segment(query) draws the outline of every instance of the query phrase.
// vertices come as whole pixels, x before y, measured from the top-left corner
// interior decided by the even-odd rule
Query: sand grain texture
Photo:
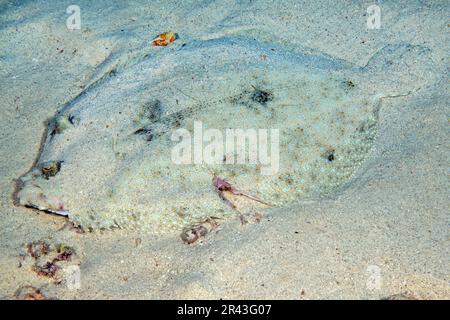
[[[284,2],[267,11],[267,2],[257,1],[247,4],[208,2],[206,7],[190,3],[155,2],[151,7],[135,1],[113,7],[102,2],[79,1],[83,22],[81,31],[71,32],[65,28],[65,8],[39,1],[12,7],[6,2],[1,3],[0,66],[2,100],[0,104],[2,129],[0,148],[1,199],[0,296],[11,299],[19,287],[30,285],[41,289],[45,296],[61,298],[284,298],[292,299],[337,298],[375,299],[391,297],[407,297],[421,299],[449,298],[448,266],[448,96],[446,68],[448,33],[446,14],[449,10],[446,2],[395,1],[382,3],[383,22],[381,30],[366,30],[366,5],[352,2]],[[379,50],[387,45],[403,43],[428,50],[427,65],[419,63],[414,66],[426,84],[408,95],[383,100],[378,116],[378,135],[369,157],[345,186],[329,198],[265,210],[261,223],[241,225],[238,219],[230,219],[198,245],[186,246],[176,233],[157,235],[141,231],[119,230],[80,234],[63,227],[65,219],[14,205],[15,180],[28,171],[39,154],[46,121],[104,74],[127,61],[135,61],[145,56],[148,43],[157,34],[171,29],[180,34],[180,44],[247,35],[258,42],[281,47],[296,54],[310,50],[311,54],[323,54],[362,69]],[[40,277],[19,262],[25,244],[41,239],[54,243],[65,243],[75,249],[81,260],[82,288],[70,291],[64,283],[58,286],[48,279]],[[367,284],[371,265],[381,269],[382,286],[372,290]],[[380,74],[382,82],[402,88],[409,78]],[[173,14],[161,20],[167,11]]]

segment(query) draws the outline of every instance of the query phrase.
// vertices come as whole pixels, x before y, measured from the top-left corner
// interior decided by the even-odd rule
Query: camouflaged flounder
[[[234,210],[218,196],[212,185],[212,177],[218,176],[229,181],[237,188],[277,206],[286,205],[302,199],[323,196],[335,190],[349,179],[367,156],[377,134],[377,116],[382,97],[408,93],[419,88],[426,76],[413,63],[426,63],[429,51],[422,47],[405,44],[386,46],[373,55],[366,67],[358,67],[325,55],[287,51],[281,48],[238,37],[195,42],[150,50],[143,58],[133,59],[122,65],[109,64],[86,90],[61,109],[50,122],[36,166],[21,178],[21,188],[16,196],[21,205],[66,215],[77,224],[87,228],[137,227],[159,232],[182,228],[210,217],[222,218],[234,214]],[[204,129],[213,128],[223,131],[228,128],[255,129],[279,129],[279,171],[272,175],[261,175],[261,164],[175,164],[170,157],[175,143],[170,138],[175,129],[182,128],[192,132],[195,121],[201,122]],[[235,197],[234,201],[241,212],[263,209],[260,204]]]

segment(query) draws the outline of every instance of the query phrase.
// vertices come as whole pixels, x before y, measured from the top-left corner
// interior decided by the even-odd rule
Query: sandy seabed
[[[22,297],[26,286],[38,287],[45,297],[63,299],[216,299],[220,298],[277,299],[378,299],[382,298],[445,299],[450,298],[448,238],[449,209],[448,82],[448,14],[450,9],[447,1],[384,1],[381,5],[381,29],[367,29],[367,8],[374,3],[347,1],[285,1],[275,4],[268,1],[209,1],[125,1],[116,7],[105,1],[76,1],[81,11],[81,30],[67,30],[66,4],[52,1],[0,1],[0,104],[1,144],[0,172],[1,194],[0,231],[0,297],[7,299]],[[142,51],[159,32],[176,31],[182,41],[208,40],[236,36],[247,36],[258,41],[282,46],[294,52],[309,49],[363,67],[376,52],[387,44],[405,43],[429,48],[433,76],[427,86],[407,95],[383,100],[379,115],[379,134],[370,155],[350,181],[333,195],[323,199],[265,210],[260,222],[242,225],[238,219],[229,219],[199,243],[189,246],[182,242],[178,233],[152,234],[141,231],[121,230],[79,233],[67,226],[64,218],[14,205],[14,195],[18,178],[29,171],[39,154],[46,122],[63,105],[74,98],[97,76],[98,69],[111,61]],[[47,259],[56,259],[61,269],[72,264],[80,267],[81,285],[78,289],[70,286],[59,269],[53,278],[35,266]],[[32,257],[40,240],[51,245],[41,257]],[[64,261],[64,252],[73,254],[71,262]],[[26,248],[28,243],[36,243],[32,249]]]

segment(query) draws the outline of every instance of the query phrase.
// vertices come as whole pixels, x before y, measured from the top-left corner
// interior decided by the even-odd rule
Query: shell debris
[[[171,31],[163,33],[162,33],[157,36],[152,42],[152,45],[155,46],[166,46],[176,40],[177,36],[174,32],[169,32]]]

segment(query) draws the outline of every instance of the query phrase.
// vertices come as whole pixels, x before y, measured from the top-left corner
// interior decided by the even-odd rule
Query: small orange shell
[[[173,42],[177,37],[175,33],[171,32],[164,32],[166,33],[159,34],[152,42],[153,46],[167,46],[168,44]]]

